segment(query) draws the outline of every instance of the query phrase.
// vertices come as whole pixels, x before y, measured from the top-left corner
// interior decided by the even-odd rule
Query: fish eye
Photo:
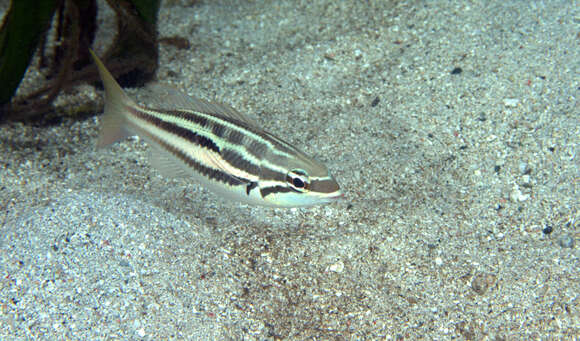
[[[299,192],[305,192],[309,190],[310,184],[309,177],[306,171],[299,169],[294,169],[289,171],[286,177],[287,184],[293,189]]]

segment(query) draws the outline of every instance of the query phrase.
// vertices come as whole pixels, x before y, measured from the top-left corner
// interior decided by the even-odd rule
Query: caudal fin
[[[135,105],[134,101],[128,97],[110,73],[102,62],[90,48],[89,51],[98,69],[105,91],[105,103],[104,114],[101,119],[100,130],[97,147],[103,147],[125,138],[131,135],[127,130],[126,123],[127,111],[127,107]]]

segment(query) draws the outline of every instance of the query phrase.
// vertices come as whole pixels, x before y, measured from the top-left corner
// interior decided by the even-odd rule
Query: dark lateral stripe
[[[219,150],[220,156],[231,165],[248,173],[259,176],[260,169],[259,165],[247,160],[244,156],[246,153],[253,156],[258,160],[263,158],[268,147],[264,142],[251,141],[250,143],[245,143],[245,139],[246,135],[241,131],[230,128],[217,121],[210,121],[204,117],[195,114],[195,112],[172,111],[160,110],[160,114],[182,118],[211,131],[216,137],[215,145],[222,144]],[[239,147],[243,150],[236,150],[231,147]],[[223,143],[219,143],[219,139],[223,140]],[[245,130],[248,130],[245,127],[239,126]],[[252,133],[258,134],[256,131]]]
[[[202,127],[207,128],[208,126],[208,120],[204,117],[195,114],[191,112],[189,112],[178,110],[154,110],[167,115],[181,118],[192,122]]]
[[[260,170],[260,180],[263,181],[268,181],[285,182],[286,177],[287,173],[282,173],[276,170],[274,170],[265,166],[262,166]]]
[[[231,150],[232,149],[223,148],[221,152],[221,157],[225,160],[231,165],[236,168],[244,171],[257,177],[260,177],[260,166],[248,161],[242,157],[240,155],[237,151]]]
[[[164,121],[150,114],[141,111],[136,108],[128,107],[129,111],[138,118],[143,120],[159,128],[178,136],[183,138],[192,143],[208,149],[214,152],[219,153],[220,151],[219,147],[210,139],[204,136],[198,134],[190,130],[170,122]]]
[[[260,188],[260,192],[262,197],[264,198],[269,195],[279,193],[285,193],[294,191],[290,188],[282,186],[270,186],[272,187],[268,187]]]
[[[231,160],[240,159],[244,159],[244,152],[258,159],[263,158],[268,147],[263,141],[253,139],[251,143],[244,144],[245,131],[258,135],[265,139],[260,132],[253,131],[241,123],[219,116],[212,116],[213,119],[205,118],[203,113],[196,114],[196,112],[174,110],[154,109],[144,108],[144,112],[139,115],[138,109],[129,108],[133,114],[166,130],[159,122],[166,122],[161,119],[154,116],[157,112],[162,115],[179,118],[204,128],[211,132],[219,140],[215,141],[200,135],[186,128],[181,128],[185,132],[190,132],[201,137],[206,140],[201,142],[211,141],[216,148],[219,148],[218,141],[222,140],[225,148],[229,145],[236,146],[243,148],[243,152],[232,150],[230,157],[236,152],[240,156]],[[241,131],[232,128],[222,123],[236,124]],[[165,123],[175,127],[180,127],[177,123],[170,122]],[[191,142],[202,145],[196,142],[200,139],[196,138]],[[172,129],[168,132],[176,133],[175,129]],[[154,123],[149,117],[157,119]]]
[[[216,136],[220,138],[223,138],[224,136],[225,129],[222,125],[214,123],[212,123],[212,133]]]
[[[262,158],[265,149],[270,148],[266,143],[271,143],[276,150],[289,154],[297,153],[296,149],[286,142],[264,131],[257,130],[246,123],[230,117],[214,113],[198,113],[194,111],[172,110],[152,110],[163,114],[187,120],[192,122],[211,131],[216,136],[222,138],[228,143],[244,147],[247,152],[257,158]],[[256,143],[264,145],[264,148],[252,148],[243,144],[244,136],[248,136],[252,140],[255,146]],[[248,133],[258,136],[260,139],[252,138]],[[229,126],[236,126],[239,130],[233,129]],[[209,117],[211,118],[204,117],[204,115]]]
[[[182,127],[177,123],[164,121],[163,119],[155,117],[155,111],[151,114],[147,112],[141,112],[135,109],[132,114],[163,130],[181,137],[197,145],[205,147],[214,152],[218,153],[220,157],[234,167],[253,175],[259,178],[260,170],[260,166],[245,159],[242,152],[236,150],[230,149],[231,143],[226,143],[220,148],[216,142],[209,138],[198,134],[190,129]],[[214,122],[208,122],[205,118],[201,117],[191,122],[202,125],[206,128],[218,124]],[[233,132],[240,141],[245,137],[239,132],[231,129],[223,128],[228,131],[231,137]],[[160,114],[174,116],[180,116],[180,111],[174,111],[170,112],[160,112]],[[196,115],[189,113],[183,113],[183,119],[194,118]],[[245,146],[241,145],[245,152],[246,150]]]
[[[244,122],[220,115],[212,115],[200,112],[177,110],[154,110],[146,108],[128,108],[135,116],[159,128],[219,154],[221,158],[237,169],[265,180],[284,181],[286,174],[282,174],[278,171],[270,168],[270,163],[258,164],[253,160],[248,159],[249,154],[258,161],[264,159],[274,150],[292,155],[303,154],[281,139],[263,131],[258,131]],[[215,138],[203,136],[190,128],[183,127],[182,123],[163,120],[162,115],[181,119],[189,122],[193,125],[212,132]],[[280,156],[282,160],[286,156]],[[157,112],[160,117],[156,116]]]
[[[244,146],[243,142],[244,140],[244,134],[243,134],[239,131],[230,129],[230,130],[227,137],[227,141],[233,145]]]
[[[236,186],[246,184],[248,180],[236,178],[225,172],[204,166],[204,165],[192,159],[180,150],[158,138],[149,134],[151,139],[152,139],[163,148],[173,155],[178,158],[189,166],[194,170],[199,173],[212,180],[226,184],[232,186]]]

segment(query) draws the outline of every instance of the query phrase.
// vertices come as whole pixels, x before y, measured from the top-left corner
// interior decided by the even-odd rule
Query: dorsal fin
[[[208,114],[215,114],[230,118],[237,120],[257,129],[259,129],[254,120],[236,110],[227,104],[207,101],[203,99],[188,95],[172,86],[159,83],[154,83],[146,86],[146,90],[152,94],[147,99],[146,107],[155,107],[161,109],[173,110],[180,109],[193,110]]]

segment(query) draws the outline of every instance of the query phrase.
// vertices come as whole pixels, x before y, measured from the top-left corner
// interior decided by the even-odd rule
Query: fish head
[[[262,164],[259,185],[261,194],[263,199],[268,205],[282,207],[292,207],[311,206],[330,203],[340,199],[344,197],[337,182],[325,165],[309,157],[302,152],[296,151],[296,153],[290,157],[275,155],[270,155]]]

